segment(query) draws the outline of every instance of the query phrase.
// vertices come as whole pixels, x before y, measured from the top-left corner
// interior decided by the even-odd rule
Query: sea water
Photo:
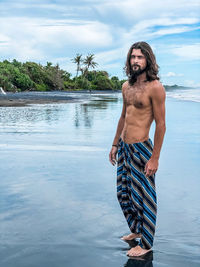
[[[83,266],[87,267],[150,266],[169,266],[177,267],[200,266],[200,221],[199,194],[200,182],[199,178],[200,134],[200,103],[180,98],[167,97],[166,106],[166,113],[167,129],[161,155],[156,181],[158,200],[158,213],[156,231],[153,252],[143,259],[130,259],[125,255],[130,246],[119,239],[122,235],[130,232],[117,201],[116,192],[116,168],[109,163],[108,156],[122,108],[122,99],[120,93],[112,94],[91,94],[86,100],[75,103],[39,105],[34,105],[23,107],[7,107],[0,108],[0,171],[1,175],[0,184],[0,265],[6,267],[26,267],[39,266],[74,267]],[[155,124],[151,128],[151,137],[153,141]]]

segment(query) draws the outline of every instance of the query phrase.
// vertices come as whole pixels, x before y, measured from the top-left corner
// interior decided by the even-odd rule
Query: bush
[[[70,73],[61,69],[57,63],[54,67],[51,62],[47,62],[46,66],[43,66],[34,62],[30,62],[22,63],[15,59],[11,62],[5,60],[2,62],[0,62],[0,86],[4,89],[8,91],[19,91],[30,90],[34,89],[38,91],[57,90],[79,90],[83,89],[90,90],[113,90],[120,89],[123,81],[119,81],[118,77],[115,76],[110,79],[108,73],[105,71],[95,71],[97,70],[90,71],[86,68],[87,72],[82,72],[82,75],[72,78]]]
[[[1,86],[4,90],[8,91],[12,91],[13,87],[10,81],[9,82],[9,78],[1,74],[0,75],[0,88]]]
[[[40,84],[35,84],[35,89],[38,91],[47,91],[48,89],[44,83]]]
[[[91,87],[91,83],[84,77],[79,76],[79,77],[75,79],[75,87],[78,89],[90,89]]]
[[[75,83],[72,81],[64,81],[64,90],[71,90],[75,89]]]
[[[113,76],[111,79],[112,86],[114,90],[120,90],[121,88],[121,83],[118,78],[119,77]]]
[[[105,76],[103,76],[99,75],[93,83],[96,87],[97,88],[100,90],[111,90],[113,89],[111,81]]]
[[[28,75],[21,73],[20,73],[19,69],[15,68],[14,71],[14,76],[12,81],[13,85],[14,85],[19,88],[21,88],[22,91],[32,89],[34,87],[34,83],[33,82]]]

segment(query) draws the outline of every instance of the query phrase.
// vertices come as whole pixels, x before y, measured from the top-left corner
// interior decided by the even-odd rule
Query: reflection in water
[[[78,105],[75,105],[75,110],[74,123],[74,124],[77,129],[80,125],[79,114]]]
[[[58,108],[52,109],[48,108],[44,110],[45,120],[45,121],[50,123],[52,121],[52,117],[54,122],[55,121],[59,119],[59,116],[58,115],[60,111],[60,108],[56,107]]]
[[[81,112],[83,116],[84,122],[84,126],[88,128],[88,127],[91,128],[92,124],[93,117],[93,113],[90,112],[90,108],[87,104],[83,104],[82,106],[81,104]]]
[[[29,124],[35,123],[41,121],[45,121],[49,123],[52,121],[56,121],[60,119],[58,115],[60,111],[61,110],[59,106],[52,106],[50,107],[49,105],[43,106],[42,105],[38,106],[34,105],[36,106],[16,107],[6,107],[0,108],[0,121],[1,125],[8,125],[8,123],[13,125],[17,124],[18,125],[21,123],[31,123]]]
[[[77,128],[80,127],[80,121],[83,120],[84,126],[88,128],[91,128],[93,125],[94,112],[96,111],[99,112],[99,110],[103,110],[108,109],[109,105],[113,103],[115,103],[119,101],[119,98],[117,97],[113,97],[111,98],[103,96],[100,96],[99,99],[97,99],[93,100],[88,103],[78,104],[75,105],[75,113],[74,124]]]
[[[139,257],[131,257],[124,266],[125,267],[153,267],[153,253],[151,250],[150,252],[143,256]]]
[[[200,130],[198,122],[200,109],[198,103],[191,103],[172,101],[168,102],[168,136],[162,157],[163,166],[160,170],[158,184],[160,195],[160,209],[159,226],[153,261],[152,252],[142,257],[132,258],[125,258],[126,247],[116,246],[116,240],[124,229],[124,221],[116,199],[115,189],[116,182],[115,171],[108,161],[107,155],[113,135],[113,122],[121,112],[122,100],[120,93],[118,102],[115,95],[109,96],[115,99],[108,101],[105,96],[93,96],[92,100],[86,104],[78,103],[47,105],[37,105],[26,107],[0,108],[0,174],[0,267],[52,266],[61,267],[68,266],[129,267],[152,266],[195,267],[199,266],[199,220],[200,216],[198,206],[193,204],[199,201],[199,173],[198,166],[199,152],[198,139]],[[191,112],[182,114],[184,109]],[[104,97],[106,103],[101,103]]]
[[[21,107],[6,107],[0,108],[0,122],[2,126],[6,126],[15,125],[17,126],[22,124],[31,125],[38,122],[43,121],[47,122],[49,124],[56,122],[54,121],[59,121],[61,114],[63,110],[63,105],[57,104],[48,104],[46,105],[37,105]],[[111,96],[95,95],[90,97],[93,99],[89,102],[80,104],[80,103],[75,104],[75,109],[74,124],[76,128],[80,127],[81,122],[83,122],[83,126],[90,129],[93,125],[94,116],[94,112],[98,112],[101,110],[108,109],[111,104],[119,101],[118,96]]]
[[[79,128],[81,124],[81,121],[83,121],[84,126],[88,128],[90,128],[92,127],[93,115],[90,111],[89,105],[87,104],[76,104],[75,107],[75,113],[74,120],[74,124],[76,128]]]

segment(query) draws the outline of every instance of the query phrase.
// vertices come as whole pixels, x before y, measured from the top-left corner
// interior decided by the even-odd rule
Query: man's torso
[[[153,81],[151,82],[144,82],[140,84],[135,84],[132,86],[130,86],[127,81],[124,85],[123,92],[124,103],[126,106],[126,110],[124,127],[121,136],[124,142],[129,144],[139,142],[146,141],[149,137],[149,133],[150,127],[154,118],[153,115],[153,110],[151,94],[154,84],[159,81]]]

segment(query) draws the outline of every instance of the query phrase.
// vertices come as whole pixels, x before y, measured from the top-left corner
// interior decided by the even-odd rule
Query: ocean
[[[33,105],[22,107],[0,107],[0,168],[1,172],[0,189],[0,264],[4,267],[34,267],[38,266],[47,267],[76,267],[80,266],[91,267],[153,266],[196,267],[200,265],[200,221],[199,194],[200,182],[199,178],[200,168],[199,160],[200,154],[200,102],[200,90],[192,89],[167,93],[166,108],[166,119],[167,129],[159,163],[159,169],[156,175],[156,184],[158,200],[158,213],[155,240],[152,253],[143,258],[135,259],[130,259],[125,255],[130,246],[119,238],[123,235],[130,232],[117,200],[116,193],[116,168],[109,163],[108,157],[122,107],[122,98],[120,93],[92,94],[83,100],[76,103]],[[154,125],[152,125],[150,136],[153,141]]]

